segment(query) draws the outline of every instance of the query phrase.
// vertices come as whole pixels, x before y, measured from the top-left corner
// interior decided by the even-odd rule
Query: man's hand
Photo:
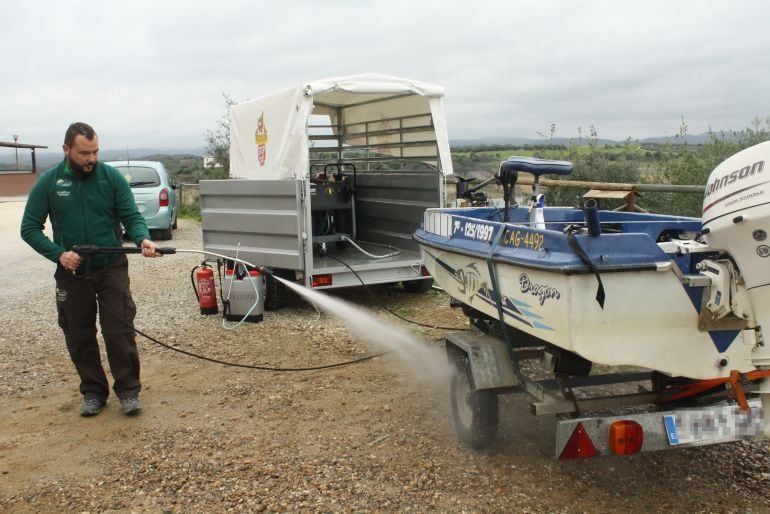
[[[60,264],[66,269],[71,271],[75,271],[78,267],[82,261],[82,257],[74,251],[66,251],[61,254],[59,259]]]
[[[142,255],[146,257],[160,257],[163,255],[156,253],[157,244],[149,239],[143,239],[140,245],[142,249]]]

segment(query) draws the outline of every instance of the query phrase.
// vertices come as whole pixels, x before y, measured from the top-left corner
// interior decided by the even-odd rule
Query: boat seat
[[[521,171],[530,173],[538,177],[545,174],[568,175],[572,172],[573,166],[571,162],[565,161],[541,159],[522,156],[512,156],[503,161],[506,167],[515,171]]]

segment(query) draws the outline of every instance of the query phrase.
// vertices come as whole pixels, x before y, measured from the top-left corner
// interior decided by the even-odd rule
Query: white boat
[[[761,382],[760,392],[770,391],[766,370],[770,365],[770,346],[762,334],[770,325],[770,171],[765,164],[770,158],[770,141],[739,152],[726,160],[711,173],[705,193],[702,218],[595,210],[595,204],[583,209],[540,207],[539,197],[528,207],[481,207],[429,209],[414,237],[421,246],[424,262],[436,283],[474,315],[503,321],[507,339],[528,339],[595,363],[644,367],[666,376],[704,381],[738,376]],[[519,172],[531,172],[537,179],[544,174],[565,174],[572,170],[570,163],[513,156],[502,163],[499,178],[509,198]]]

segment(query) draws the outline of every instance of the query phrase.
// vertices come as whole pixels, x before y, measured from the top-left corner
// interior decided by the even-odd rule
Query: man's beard
[[[90,169],[86,170],[84,166],[79,165],[75,163],[72,159],[69,158],[67,159],[71,169],[76,172],[80,174],[84,174],[86,175],[90,174],[93,170],[94,165],[90,165]]]

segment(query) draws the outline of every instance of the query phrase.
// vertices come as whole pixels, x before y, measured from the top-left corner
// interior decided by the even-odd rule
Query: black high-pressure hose
[[[452,327],[447,327],[422,323],[407,318],[386,307],[383,307],[386,311],[400,319],[414,325],[420,326],[433,329],[454,330],[468,330],[464,328]],[[339,259],[327,254],[326,257],[340,263],[341,264],[351,271],[361,284],[366,291],[371,297],[376,299],[376,296],[371,291],[363,280],[351,266]]]
[[[390,352],[381,352],[352,360],[317,366],[289,368],[262,366],[229,362],[209,357],[173,347],[141,331],[103,304],[94,290],[99,306],[112,315],[121,323],[133,331],[158,345],[175,352],[199,359],[231,367],[235,367],[274,372],[297,372],[321,370],[345,366],[363,362],[382,356]],[[90,281],[90,258],[97,253],[111,253],[116,254],[141,253],[141,247],[100,247],[89,245],[81,246],[73,246],[72,250],[86,258],[87,262],[87,271],[85,275],[75,275],[80,279],[85,280],[93,287]],[[175,248],[159,248],[156,253],[169,254],[177,253]],[[261,267],[262,272],[269,275],[274,274],[269,268]]]
[[[382,352],[370,355],[353,360],[317,366],[289,368],[262,366],[247,364],[230,362],[201,355],[174,347],[160,341],[134,327],[131,324],[120,318],[106,306],[100,302],[100,306],[104,307],[105,310],[117,318],[125,325],[129,327],[136,333],[165,348],[188,356],[207,361],[224,365],[230,367],[235,367],[258,370],[276,372],[294,372],[313,371],[334,368],[364,362],[381,356],[389,352]]]

